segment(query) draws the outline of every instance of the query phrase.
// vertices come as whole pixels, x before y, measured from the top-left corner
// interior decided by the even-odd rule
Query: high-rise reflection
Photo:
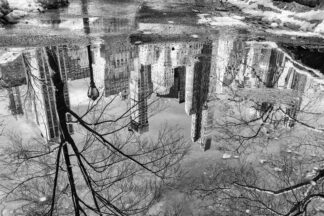
[[[253,111],[258,117],[271,108],[277,106],[283,110],[281,123],[287,127],[293,127],[299,111],[305,102],[301,93],[309,91],[313,88],[316,75],[315,71],[295,61],[288,55],[273,44],[264,42],[248,41],[238,37],[234,34],[221,34],[212,41],[208,40],[178,41],[156,41],[137,45],[131,44],[127,35],[123,35],[124,28],[120,27],[115,36],[104,36],[101,41],[92,44],[91,49],[93,58],[94,78],[97,86],[104,92],[104,96],[108,97],[119,94],[123,100],[127,100],[130,111],[130,130],[142,134],[149,131],[149,106],[152,94],[154,98],[161,100],[171,99],[183,104],[185,113],[191,118],[191,140],[199,145],[205,150],[210,148],[214,134],[213,127],[216,118],[214,114],[217,101],[229,98],[236,94],[244,96],[244,92],[257,89],[263,93],[265,98],[277,91],[283,91],[291,90],[299,92],[297,99],[289,102],[277,102],[264,100],[254,106]],[[46,54],[43,47],[26,51],[14,60],[20,62],[22,74],[10,78],[10,64],[2,64],[1,69],[3,78],[2,83],[7,89],[9,101],[8,107],[13,115],[26,117],[37,124],[44,137],[49,140],[56,139],[59,134],[59,128],[54,101],[54,90],[51,84],[50,71]],[[88,79],[89,75],[89,61],[86,46],[65,45],[55,47],[61,76],[65,84],[65,91],[66,104],[70,106],[68,80]],[[26,95],[21,93],[23,86],[27,83],[35,87],[33,94]],[[73,126],[69,125],[70,133],[74,131]],[[71,117],[67,115],[67,121],[71,121]],[[31,75],[33,79],[27,77]]]
[[[55,89],[52,83],[51,76],[52,72],[50,68],[45,48],[39,48],[30,51],[24,54],[30,65],[26,67],[26,72],[29,76],[33,77],[30,81],[30,86],[34,87],[27,100],[29,109],[26,113],[27,118],[34,121],[38,125],[43,137],[49,140],[55,140],[59,138],[60,134],[59,122],[57,115],[57,108],[55,102]],[[59,70],[64,86],[65,103],[69,108],[70,104],[69,91],[67,83],[68,77],[68,73],[73,70],[68,68],[68,64],[66,63],[68,54],[68,50],[67,46],[56,46],[53,54],[57,56]],[[68,123],[68,128],[70,133],[74,132],[73,126]],[[71,122],[71,116],[67,114],[66,118],[67,122]]]
[[[131,72],[130,83],[129,82],[130,90],[130,96],[131,118],[130,129],[140,134],[146,133],[149,129],[148,114],[148,99],[152,93],[153,89],[151,88],[153,87],[151,79],[151,65],[144,65],[137,61],[134,66],[134,71]]]
[[[129,82],[130,74],[134,69],[134,60],[138,55],[136,46],[131,44],[127,41],[127,37],[120,37],[116,38],[104,38],[105,42],[101,47],[102,56],[105,56],[105,60],[106,62],[104,80],[105,78],[105,95],[106,97],[117,94],[121,93],[123,99],[127,99],[129,92]]]

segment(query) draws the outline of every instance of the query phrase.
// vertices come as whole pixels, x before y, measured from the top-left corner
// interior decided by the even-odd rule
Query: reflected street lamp
[[[90,75],[90,86],[88,90],[88,98],[92,99],[94,102],[99,96],[99,92],[96,86],[95,85],[93,77],[92,56],[91,49],[91,45],[90,43],[87,47],[88,56]],[[90,26],[89,19],[90,18],[86,17],[84,18],[83,19],[83,23],[84,31],[88,36],[90,33]],[[88,15],[87,1],[86,0],[82,0],[82,12],[85,14],[83,15]]]
[[[96,86],[95,85],[93,77],[92,59],[91,52],[91,45],[88,45],[87,47],[89,63],[90,75],[90,86],[88,90],[88,98],[92,99],[94,102],[99,96],[99,92]]]

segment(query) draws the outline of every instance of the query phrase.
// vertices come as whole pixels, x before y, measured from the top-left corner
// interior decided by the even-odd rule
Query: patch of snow
[[[281,35],[294,35],[304,37],[324,37],[315,32],[310,32],[294,31],[290,30],[274,29],[268,29],[265,31],[272,34]]]
[[[276,167],[275,166],[274,171],[278,172],[282,172],[284,170],[280,169],[282,168]]]
[[[320,21],[324,19],[324,10],[310,10],[312,11],[298,13],[294,15],[296,17],[307,20],[320,20]]]
[[[42,10],[42,8],[40,4],[35,0],[7,0],[10,7],[10,8],[19,10],[24,11],[32,12],[33,10],[34,12],[38,11],[38,9]]]
[[[222,157],[224,159],[230,159],[232,156],[230,154],[226,153],[224,153]]]
[[[278,44],[274,42],[268,41],[247,41],[246,43],[249,45],[255,45],[255,44],[264,46],[264,48],[272,48],[276,49],[278,48]]]
[[[21,53],[13,52],[12,52],[8,51],[10,52],[5,52],[4,54],[0,56],[0,64],[3,64],[14,61],[16,59],[20,56]]]
[[[39,201],[40,199],[40,202],[43,202],[47,200],[47,198],[45,197],[40,197]]]
[[[289,30],[281,31],[280,34],[296,34],[304,36],[315,36],[324,37],[324,10],[313,10],[306,12],[295,12],[282,9],[278,8],[273,4],[272,0],[253,1],[251,0],[247,1],[227,0],[232,4],[240,8],[243,12],[252,16],[261,17],[263,21],[271,22],[271,27],[284,26],[285,24],[294,26],[295,30]],[[273,10],[263,10],[264,6]],[[307,34],[311,32],[314,34]],[[273,33],[279,33],[277,32],[270,32]],[[317,23],[321,23],[318,26]]]
[[[279,26],[277,23],[273,22],[272,24],[271,22],[271,27],[276,28]]]
[[[314,32],[324,34],[324,21],[323,21],[318,25],[317,26],[314,31]]]
[[[261,159],[259,161],[261,164],[265,164],[263,163],[268,162],[266,161],[267,160]]]
[[[233,14],[232,18],[240,20],[244,20],[245,18],[245,17],[234,15]]]
[[[240,17],[236,16],[237,17],[224,17],[212,16],[208,14],[198,14],[199,20],[198,19],[198,24],[208,24],[214,26],[234,26],[232,25],[246,26],[246,24],[245,23],[241,21]]]
[[[152,32],[150,31],[143,31],[143,34],[152,34]]]

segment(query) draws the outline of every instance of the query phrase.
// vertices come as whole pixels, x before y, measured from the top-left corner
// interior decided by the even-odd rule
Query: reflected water
[[[95,182],[94,191],[104,210],[114,215],[125,215],[120,212],[143,216],[155,203],[164,202],[161,198],[173,200],[183,193],[191,193],[191,185],[204,183],[206,188],[219,182],[212,179],[213,175],[221,177],[220,184],[224,184],[224,196],[240,207],[237,215],[245,215],[246,202],[241,203],[241,189],[234,190],[228,197],[228,187],[234,188],[237,179],[245,183],[257,180],[271,189],[291,186],[291,181],[276,181],[287,173],[299,180],[309,164],[316,165],[322,162],[320,155],[323,151],[320,137],[324,129],[324,77],[323,46],[313,39],[257,34],[238,27],[224,26],[214,28],[198,25],[196,8],[200,1],[153,1],[143,4],[126,0],[122,2],[97,0],[81,2],[74,0],[68,8],[51,11],[38,17],[28,16],[25,21],[6,29],[7,35],[0,35],[0,125],[2,130],[0,144],[1,173],[0,198],[6,193],[10,195],[0,207],[0,212],[16,208],[17,200],[29,203],[21,208],[22,212],[38,212],[41,216],[50,206],[54,179],[53,170],[58,169],[58,160],[62,165],[56,173],[65,173],[58,178],[56,215],[73,214],[73,193],[81,196],[80,200],[91,200],[88,180]],[[25,182],[23,190],[9,191],[21,181],[39,174],[49,175],[48,179],[42,176],[34,181]],[[283,205],[285,209],[296,201],[294,197],[277,206],[280,211]],[[170,188],[165,189],[164,183],[175,180],[176,187],[170,192]],[[288,171],[287,157],[300,172]],[[91,206],[87,211],[97,213]],[[112,209],[110,201],[118,207]],[[233,203],[224,204],[232,208]],[[61,148],[65,155],[60,157]],[[73,192],[74,182],[77,189]],[[206,0],[204,4],[214,2]],[[12,212],[5,215],[16,215]],[[82,163],[86,164],[83,171]],[[237,165],[241,170],[235,170]]]
[[[291,129],[299,119],[298,114],[301,110],[322,108],[322,104],[309,104],[310,96],[323,91],[323,72],[309,67],[295,60],[285,51],[272,42],[260,42],[243,39],[234,34],[228,35],[219,33],[214,40],[200,40],[164,39],[160,41],[157,39],[144,43],[138,40],[139,36],[126,35],[106,36],[91,46],[91,53],[94,83],[100,94],[97,104],[103,101],[113,100],[121,109],[117,111],[104,110],[106,115],[116,115],[127,110],[127,120],[123,122],[125,133],[134,132],[138,134],[149,133],[152,122],[155,127],[163,121],[173,122],[167,118],[169,114],[180,108],[183,115],[179,114],[178,121],[186,130],[189,138],[204,150],[208,150],[216,143],[214,138],[218,132],[215,128],[226,117],[237,114],[237,121],[248,121],[252,119],[261,119],[262,128],[267,128],[269,123],[274,128],[285,127]],[[3,55],[7,55],[6,62],[1,64],[2,82],[2,107],[7,107],[1,110],[3,116],[12,115],[17,118],[26,119],[29,124],[37,126],[45,140],[58,139],[59,130],[54,101],[54,87],[50,78],[51,72],[44,47],[2,50]],[[66,87],[64,91],[67,105],[72,108],[78,108],[93,103],[86,95],[91,81],[88,49],[84,46],[59,45],[54,46],[60,67],[60,73]],[[117,21],[111,26],[116,26],[115,31],[122,31],[129,26],[128,22]],[[164,111],[160,113],[149,109],[156,104],[160,104]],[[34,90],[32,98],[27,85],[32,85]],[[75,134],[74,123],[70,123],[70,132]],[[220,114],[220,105],[227,105],[224,112]],[[312,127],[323,127],[313,120]],[[71,116],[67,116],[67,121],[72,121]],[[242,142],[242,137],[236,140]]]

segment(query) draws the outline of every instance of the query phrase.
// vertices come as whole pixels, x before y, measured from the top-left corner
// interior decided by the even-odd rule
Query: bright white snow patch
[[[243,18],[238,16],[228,17],[224,17],[212,16],[208,14],[198,14],[199,20],[198,19],[198,24],[208,24],[214,26],[234,26],[232,25],[246,26],[246,24],[240,20]]]
[[[7,52],[3,53],[0,57],[0,64],[4,64],[8,62],[12,62],[13,61],[20,56],[21,53],[15,52]]]
[[[319,33],[320,33],[324,34],[324,21],[321,22],[323,23],[321,23],[315,28],[314,32]]]
[[[224,153],[222,157],[223,159],[227,159],[231,158],[231,155],[227,153]]]
[[[40,200],[42,202],[46,201],[48,199],[45,197],[40,197],[39,201]]]
[[[270,33],[283,34],[288,34],[288,32],[292,31],[291,35],[292,34],[296,34],[298,31],[298,35],[305,36],[324,36],[324,10],[313,10],[306,12],[295,12],[278,8],[278,7],[273,4],[272,0],[267,0],[257,1],[253,0],[245,1],[231,0],[227,0],[232,4],[240,8],[243,12],[252,16],[262,17],[263,21],[271,22],[271,28],[277,28],[283,26],[286,24],[294,25],[297,29],[293,30],[289,30],[278,32],[272,32]],[[264,9],[266,7],[272,10]],[[318,26],[317,23],[321,23]],[[312,34],[306,34],[308,33],[314,33]]]
[[[275,166],[274,171],[278,172],[282,172],[284,170],[280,169],[282,168],[276,167]]]
[[[10,7],[10,8],[19,10],[28,11],[37,11],[38,9],[42,9],[41,5],[35,0],[7,0]]]

